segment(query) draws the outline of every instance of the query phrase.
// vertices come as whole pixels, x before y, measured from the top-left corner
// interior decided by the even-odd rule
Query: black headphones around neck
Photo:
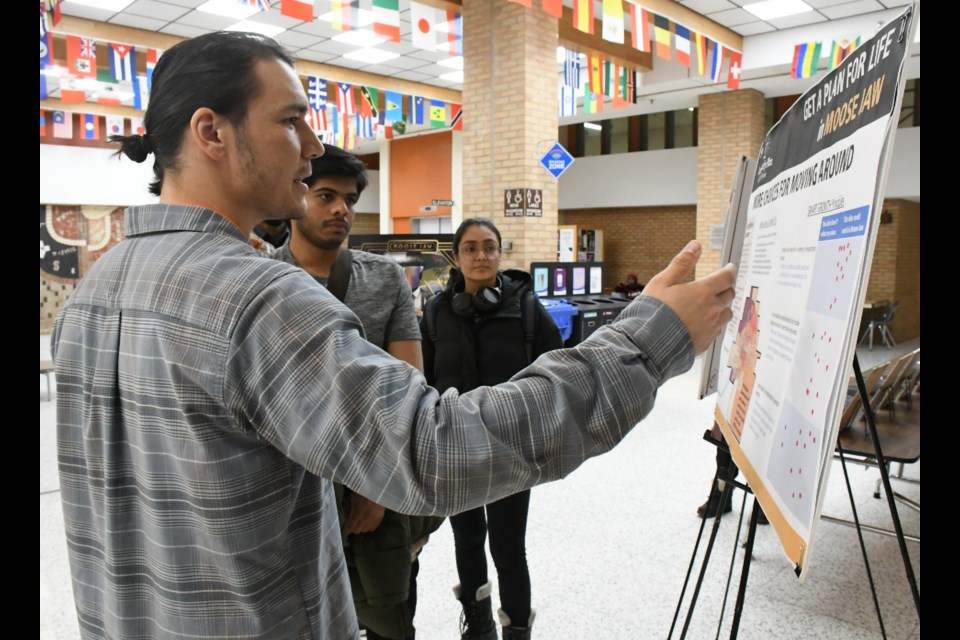
[[[501,302],[502,278],[497,274],[496,286],[482,288],[475,293],[462,291],[464,284],[462,280],[455,286],[461,290],[454,293],[451,302],[451,306],[454,313],[459,316],[468,318],[478,314],[487,314],[497,309]]]

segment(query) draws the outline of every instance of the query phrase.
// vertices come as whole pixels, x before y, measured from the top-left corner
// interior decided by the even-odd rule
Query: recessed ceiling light
[[[372,48],[366,48],[346,53],[341,57],[371,64],[377,64],[399,57],[399,53]]]
[[[458,83],[463,83],[463,70],[459,70],[448,73],[442,74],[438,77],[442,80]]]
[[[812,11],[811,7],[801,0],[764,0],[766,1],[743,5],[742,8],[756,16],[762,20],[769,20],[802,13]]]
[[[96,8],[117,11],[121,10],[132,4],[133,0],[70,0],[70,5],[81,5]]]
[[[227,31],[251,32],[260,34],[272,38],[285,31],[285,27],[267,24],[251,20],[242,20],[224,29]]]
[[[354,30],[341,33],[331,38],[332,40],[346,44],[364,48],[378,45],[386,41],[386,38],[371,31],[357,30]]]
[[[462,70],[464,65],[462,56],[453,56],[451,57],[445,58],[437,62],[437,64],[444,67],[453,69]]]
[[[602,126],[598,124],[590,122],[584,122],[583,124],[584,128],[598,131],[602,131]]]
[[[256,7],[240,3],[235,0],[209,0],[196,8],[199,11],[211,14],[243,20],[259,12]]]

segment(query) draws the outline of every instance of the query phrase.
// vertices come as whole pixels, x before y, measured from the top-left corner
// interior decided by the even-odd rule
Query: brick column
[[[698,132],[697,236],[704,246],[704,252],[697,269],[697,277],[710,273],[719,266],[719,251],[709,249],[711,226],[722,224],[728,207],[729,199],[738,160],[740,156],[756,157],[766,132],[764,125],[765,117],[764,95],[755,90],[747,89],[700,95],[699,99]]]
[[[558,128],[557,69],[557,20],[541,11],[527,9],[514,3],[485,0],[463,0],[463,45],[465,66],[463,87],[464,123],[462,142],[463,174],[463,218],[481,216],[491,218],[501,231],[504,240],[513,242],[513,251],[503,253],[503,266],[528,269],[531,261],[556,260],[557,184],[538,161],[556,140]],[[543,189],[543,217],[509,218],[504,216],[504,190],[518,187]]]

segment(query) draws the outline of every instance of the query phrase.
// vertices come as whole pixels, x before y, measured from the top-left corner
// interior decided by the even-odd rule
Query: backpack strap
[[[423,316],[426,322],[428,337],[432,342],[436,342],[437,338],[436,328],[437,306],[440,293],[437,293],[425,302],[423,308]]]
[[[342,302],[344,302],[352,272],[352,261],[351,250],[342,247],[337,258],[331,269],[331,272],[327,282],[327,290]]]
[[[528,364],[532,363],[534,359],[533,348],[539,319],[539,315],[537,307],[538,298],[532,289],[528,289],[525,293],[521,301],[521,321],[524,328],[525,336],[525,347]]]

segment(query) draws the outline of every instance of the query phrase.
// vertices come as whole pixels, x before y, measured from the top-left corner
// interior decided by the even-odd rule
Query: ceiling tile
[[[814,11],[785,17],[767,20],[767,22],[779,29],[784,29],[828,21],[825,17],[818,12]]]
[[[184,7],[195,8],[200,5],[205,3],[208,0],[162,0],[166,3]]]
[[[359,70],[365,67],[370,66],[368,62],[348,59],[341,56],[332,61],[330,64],[334,64],[335,66],[352,69]]]
[[[711,14],[709,18],[724,26],[731,27],[741,24],[752,22],[757,20],[756,16],[742,9],[736,8],[733,9]]]
[[[295,49],[299,49],[312,46],[320,42],[321,38],[317,36],[296,31],[289,30],[275,36],[275,39],[286,48]]]
[[[852,0],[802,0],[807,4],[816,9],[838,5],[848,3]]]
[[[110,20],[110,24],[116,24],[151,31],[158,31],[163,27],[169,23],[169,21],[163,20],[159,20],[143,16],[133,15],[122,12]]]
[[[686,0],[681,3],[688,8],[700,14],[707,14],[736,8],[736,5],[726,0]]]
[[[856,15],[884,10],[883,6],[875,0],[860,0],[855,2],[851,2],[833,7],[822,8],[821,12],[831,19],[837,19]]]
[[[421,82],[431,77],[429,75],[413,70],[409,70],[407,71],[401,71],[390,74],[394,77],[415,82]]]
[[[93,20],[105,22],[118,13],[116,11],[101,9],[68,3],[63,3],[61,10],[62,14]]]
[[[309,49],[302,49],[297,53],[298,57],[307,60],[320,63],[329,63],[334,60],[339,59],[337,55],[325,53]]]
[[[186,38],[191,38],[199,36],[209,32],[209,30],[198,27],[177,23],[172,23],[160,30],[162,32]]]
[[[162,20],[171,21],[175,20],[189,12],[189,8],[151,0],[138,0],[126,8],[123,13],[130,14]]]
[[[731,29],[743,36],[755,35],[769,32],[777,30],[773,26],[763,21],[758,21],[737,26]]]
[[[399,57],[380,63],[384,66],[390,67],[394,70],[400,69],[407,70],[416,69],[432,65],[433,63],[409,57]]]
[[[346,53],[357,50],[358,47],[331,40],[323,40],[311,46],[306,50],[320,51],[319,52],[340,56]]]
[[[178,19],[178,23],[188,26],[202,28],[205,32],[222,30],[236,23],[237,19],[194,10],[190,12]]]

